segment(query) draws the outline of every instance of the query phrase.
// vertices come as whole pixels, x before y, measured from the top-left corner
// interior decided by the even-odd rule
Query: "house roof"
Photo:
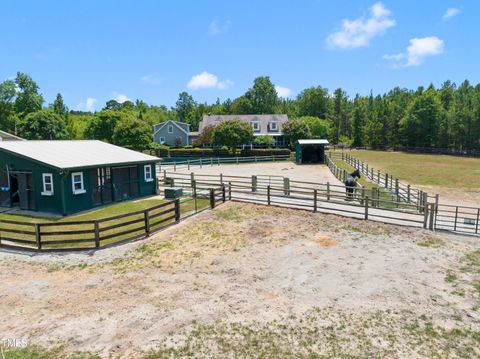
[[[26,140],[22,138],[14,135],[10,133],[0,130],[0,140],[2,141],[19,140],[23,141]]]
[[[268,124],[271,122],[275,122],[279,123],[279,131],[281,131],[282,124],[288,120],[288,116],[283,114],[264,114],[262,115],[205,115],[199,125],[199,130],[200,132],[206,127],[210,125],[214,125],[224,120],[239,119],[246,122],[259,122],[260,126],[260,132],[268,133]]]
[[[299,139],[298,142],[300,145],[309,144],[329,144],[328,140],[324,139]]]
[[[120,165],[136,163],[156,162],[160,160],[159,158],[96,140],[81,140],[77,141],[12,141],[0,142],[0,149],[39,162],[61,169],[76,169],[90,167],[98,167],[106,165]]]
[[[154,136],[163,128],[169,123],[173,124],[183,132],[188,135],[188,131],[187,131],[180,125],[186,125],[186,128],[189,129],[189,124],[177,121],[172,120],[168,120],[164,122],[156,125],[154,127]]]

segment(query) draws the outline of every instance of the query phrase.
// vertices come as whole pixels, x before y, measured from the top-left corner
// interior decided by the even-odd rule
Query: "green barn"
[[[68,215],[110,203],[157,194],[155,166],[158,158],[99,141],[9,141],[0,143],[0,206],[2,207],[43,212],[61,215]]]
[[[295,158],[297,164],[308,163],[325,163],[325,146],[329,144],[328,140],[324,139],[300,139],[297,143],[295,149]]]

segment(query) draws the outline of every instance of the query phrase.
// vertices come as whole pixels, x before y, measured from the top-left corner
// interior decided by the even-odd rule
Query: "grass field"
[[[459,157],[443,155],[415,154],[399,152],[371,151],[364,150],[347,152],[353,156],[363,161],[374,168],[389,173],[403,181],[415,185],[436,186],[450,188],[458,188],[471,189],[478,188],[478,181],[480,177],[480,159]]]

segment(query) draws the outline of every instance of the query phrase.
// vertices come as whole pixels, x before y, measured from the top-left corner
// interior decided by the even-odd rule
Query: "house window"
[[[144,176],[145,182],[149,182],[153,181],[152,170],[152,165],[145,165],[144,168]]]
[[[43,175],[42,173],[43,183],[43,190],[41,193],[41,195],[46,196],[51,196],[54,194],[53,185],[53,175],[49,173],[44,173]]]
[[[84,188],[84,183],[83,172],[74,172],[76,173],[72,173],[72,190],[74,194],[81,194],[86,192]]]
[[[164,144],[165,142],[165,137],[160,137],[159,142],[160,140],[160,144]]]
[[[173,125],[168,125],[168,133],[173,133]]]
[[[252,125],[254,132],[259,132],[260,130],[260,123],[258,122],[252,122]]]
[[[276,122],[271,122],[269,127],[270,129],[270,131],[278,131],[278,123]]]

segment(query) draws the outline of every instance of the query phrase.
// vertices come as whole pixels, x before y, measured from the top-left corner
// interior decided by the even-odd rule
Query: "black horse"
[[[361,178],[360,172],[357,168],[355,171],[349,174],[345,182],[344,183],[346,187],[346,191],[347,199],[350,199],[354,197],[354,192],[357,185],[356,177],[357,178]]]

